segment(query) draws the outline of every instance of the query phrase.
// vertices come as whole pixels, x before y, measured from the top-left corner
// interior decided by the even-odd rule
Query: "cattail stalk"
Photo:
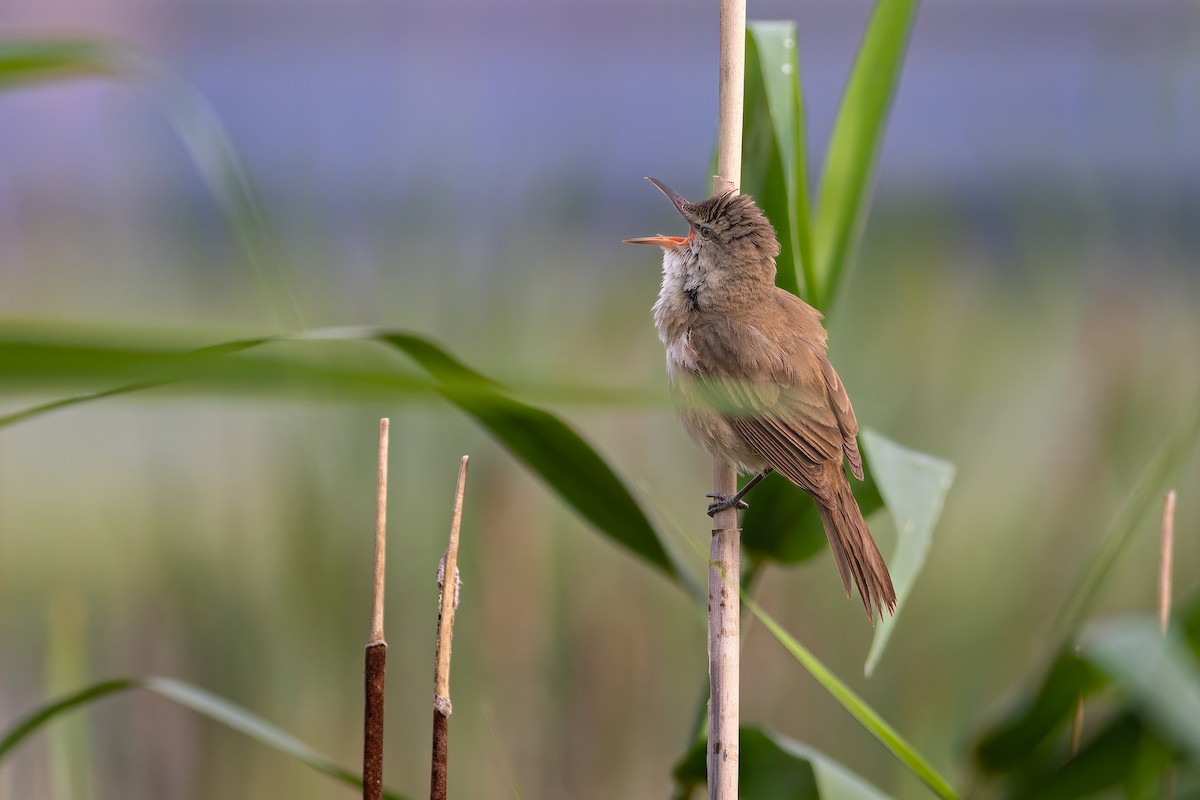
[[[449,684],[454,615],[458,604],[460,583],[457,562],[465,484],[469,457],[462,456],[452,515],[448,546],[438,570],[439,610],[435,664],[435,690],[433,708],[433,734],[430,800],[446,800],[448,779],[448,719],[452,711]]]
[[[383,635],[386,539],[388,445],[389,419],[380,419],[379,431],[372,609],[370,637],[365,649],[363,773],[363,800],[381,800],[383,767],[385,678],[387,645]]]

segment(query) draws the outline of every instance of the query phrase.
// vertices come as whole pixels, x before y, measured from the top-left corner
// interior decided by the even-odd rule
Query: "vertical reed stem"
[[[709,568],[708,609],[709,616],[708,639],[710,686],[707,763],[710,800],[735,800],[738,796],[739,748],[740,592],[740,532],[736,507],[714,515]],[[719,107],[718,174],[713,181],[713,192],[738,189],[740,182],[743,121],[746,11],[744,0],[721,0],[719,22]],[[732,496],[737,490],[736,469],[722,458],[713,458],[713,493]]]
[[[389,419],[382,418],[379,427],[376,510],[371,628],[370,637],[365,651],[364,688],[363,800],[382,800],[382,790],[386,654],[387,646],[383,636],[387,499],[388,437]]]
[[[1175,490],[1169,490],[1165,496],[1162,520],[1159,581],[1158,586],[1158,613],[1161,632],[1165,635],[1167,631],[1171,609],[1174,524],[1176,494]]]
[[[454,502],[448,547],[438,570],[439,610],[435,664],[435,691],[433,707],[433,735],[430,794],[431,800],[446,800],[448,780],[448,718],[452,712],[449,684],[454,615],[458,604],[460,583],[457,562],[465,484],[469,457],[464,455],[461,460],[457,488]]]

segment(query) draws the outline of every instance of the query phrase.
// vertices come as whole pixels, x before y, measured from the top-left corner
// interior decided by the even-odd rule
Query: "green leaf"
[[[830,306],[840,285],[845,268],[859,239],[866,217],[886,120],[897,86],[918,4],[917,0],[877,0],[855,62],[834,126],[821,180],[817,215],[813,231],[816,265],[817,295],[823,308]]]
[[[796,25],[790,21],[751,21],[747,28],[743,137],[742,190],[753,196],[775,228],[781,248],[777,281],[781,287],[814,303],[812,274],[813,264],[808,187],[805,123],[796,47]]]
[[[450,402],[472,417],[602,533],[645,559],[669,576],[678,578],[681,574],[640,506],[614,472],[589,444],[564,423],[547,412],[513,399],[501,385],[469,368],[426,339],[411,334],[389,333],[377,338],[404,352],[426,370],[439,384],[439,392]]]
[[[114,76],[124,68],[124,52],[106,43],[84,40],[0,40],[0,90],[56,79],[94,75]]]
[[[770,735],[770,743],[776,746],[786,755],[794,759],[803,759],[810,764],[815,774],[819,795],[822,800],[887,800],[888,796],[867,781],[838,762],[808,745],[777,735]]]
[[[1033,761],[1036,755],[1054,746],[1053,736],[1067,728],[1079,699],[1095,693],[1106,684],[1101,672],[1070,650],[1059,655],[1044,677],[1035,695],[1020,708],[981,737],[975,748],[975,756],[982,769],[989,772],[1003,772]]]
[[[1120,786],[1134,770],[1139,751],[1148,735],[1140,720],[1133,714],[1120,714],[1084,744],[1078,754],[1062,759],[1025,765],[1024,774],[1014,775],[1004,796],[1013,800],[1070,800],[1095,797],[1097,793]]]
[[[1066,800],[1120,787],[1129,798],[1158,798],[1172,766],[1185,755],[1193,764],[1200,763],[1200,668],[1194,656],[1198,598],[1190,599],[1181,620],[1165,637],[1149,615],[1120,618],[1091,625],[1083,634],[1078,652],[1064,651],[1050,669],[1035,699],[1009,722],[983,737],[975,752],[983,769],[1006,776],[1009,797],[1025,800]],[[1120,690],[1118,711],[1086,740],[1078,754],[1070,755],[1064,747],[1064,734],[1077,700],[1110,685]]]
[[[739,732],[739,797],[743,800],[886,800],[887,796],[862,778],[819,751],[803,744],[753,726],[742,726]],[[675,769],[675,778],[683,797],[706,782],[706,742],[698,741]]]
[[[133,679],[115,679],[96,684],[42,706],[11,725],[0,739],[0,762],[12,750],[26,738],[60,714],[112,694],[141,686],[140,681]]]
[[[864,428],[861,435],[866,481],[850,481],[863,514],[867,517],[885,505],[895,521],[898,545],[888,565],[898,594],[897,614],[878,622],[864,672],[870,675],[882,654],[894,628],[895,621],[923,565],[931,543],[932,534],[954,476],[954,465],[937,458],[901,447],[877,432]],[[781,476],[771,475],[754,489],[749,509],[743,515],[743,545],[750,554],[761,560],[795,563],[825,552],[827,538],[812,499]]]
[[[1160,734],[1186,752],[1194,762],[1200,763],[1200,668],[1177,631],[1169,630],[1166,636],[1160,633],[1156,621],[1146,614],[1111,620],[1093,625],[1086,630],[1081,641],[1081,655],[1105,673]]]
[[[1120,555],[1131,540],[1148,512],[1157,505],[1169,485],[1200,447],[1200,401],[1193,405],[1192,412],[1166,440],[1152,459],[1105,538],[1092,562],[1071,593],[1056,623],[1057,636],[1065,643],[1073,637],[1096,600],[1101,586],[1113,569]]]
[[[932,541],[932,533],[940,516],[946,495],[954,480],[955,468],[948,462],[900,446],[875,431],[864,428],[860,436],[865,457],[886,507],[893,518],[897,535],[897,547],[888,564],[897,596],[897,604],[893,615],[884,617],[876,625],[873,640],[865,665],[865,674],[871,675],[889,641],[899,615],[925,561]]]
[[[337,765],[302,742],[242,707],[190,684],[167,678],[153,677],[145,679],[122,678],[101,682],[37,708],[15,723],[0,738],[0,761],[19,744],[35,732],[67,711],[88,705],[109,695],[133,689],[148,690],[221,723],[344,783],[362,789],[361,776]],[[383,795],[390,800],[405,800],[403,796],[386,790]]]
[[[138,342],[84,342],[52,331],[0,330],[0,384],[9,388],[53,385],[58,382],[128,381],[122,385],[43,403],[0,417],[0,428],[68,406],[167,385],[215,388],[221,391],[279,391],[372,398],[436,393],[467,413],[601,532],[676,579],[682,576],[642,509],[609,465],[585,440],[552,414],[514,398],[509,390],[467,366],[431,342],[415,334],[371,328],[306,332],[289,337],[247,339],[196,349],[150,347]],[[433,381],[404,373],[389,365],[362,368],[344,357],[335,365],[291,355],[244,351],[270,344],[302,351],[336,339],[381,342],[407,355],[433,377]]]
[[[743,594],[743,603],[791,654],[818,682],[842,706],[895,757],[938,796],[946,800],[959,796],[935,768],[872,708],[846,685],[751,599]]]

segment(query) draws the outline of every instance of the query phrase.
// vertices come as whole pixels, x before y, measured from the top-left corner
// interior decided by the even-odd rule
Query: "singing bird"
[[[774,283],[779,245],[773,227],[751,197],[730,190],[693,204],[654,178],[646,178],[670,200],[690,226],[687,237],[658,235],[624,241],[659,246],[664,250],[662,286],[653,310],[655,324],[665,348],[668,379],[679,414],[689,435],[710,454],[724,458],[752,477],[736,495],[713,495],[707,513],[747,507],[741,498],[771,471],[777,471],[810,495],[818,509],[848,597],[854,582],[870,618],[894,610],[896,598],[889,572],[860,511],[843,467],[843,460],[857,479],[864,479],[857,439],[858,425],[847,392],[827,357],[827,335],[820,312]]]

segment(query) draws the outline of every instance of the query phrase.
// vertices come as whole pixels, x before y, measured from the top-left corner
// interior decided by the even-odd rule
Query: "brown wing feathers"
[[[708,332],[693,331],[693,341],[701,358],[709,341],[718,348],[749,339],[762,339],[758,347],[738,347],[743,356],[740,364],[745,376],[740,381],[714,368],[721,360],[707,362],[703,380],[714,391],[729,422],[751,448],[775,469],[812,496],[816,502],[847,594],[853,580],[869,615],[895,608],[895,593],[884,562],[868,531],[841,466],[844,457],[856,478],[863,479],[863,467],[856,440],[858,426],[847,392],[824,354],[799,336],[773,340],[795,343],[790,348],[771,347],[764,336],[751,325],[725,320]],[[744,356],[747,352],[758,355],[749,365]]]

